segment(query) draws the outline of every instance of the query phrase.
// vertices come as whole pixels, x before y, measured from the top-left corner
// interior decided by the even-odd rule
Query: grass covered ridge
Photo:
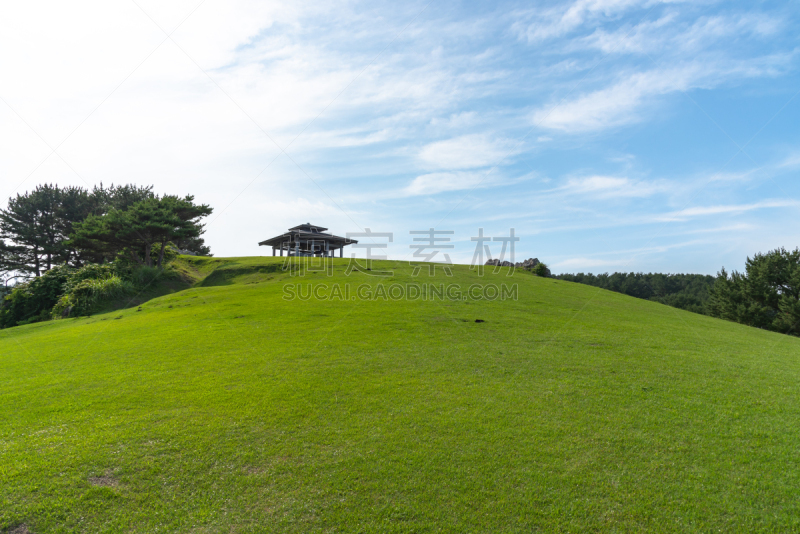
[[[0,330],[0,530],[10,531],[24,524],[31,532],[561,532],[791,531],[800,529],[796,460],[800,436],[800,339],[750,328],[583,285],[517,274],[479,277],[465,266],[454,266],[454,278],[420,276],[419,282],[458,283],[465,289],[474,282],[518,283],[519,301],[283,300],[283,283],[404,284],[413,280],[409,265],[392,261],[375,267],[396,271],[390,281],[359,274],[344,277],[345,260],[335,260],[334,277],[313,273],[297,279],[278,269],[281,258],[180,258],[187,289],[150,300],[137,308]]]

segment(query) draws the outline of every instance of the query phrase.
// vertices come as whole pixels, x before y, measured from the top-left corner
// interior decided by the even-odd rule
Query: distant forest
[[[709,314],[707,307],[711,289],[714,285],[716,278],[710,275],[690,274],[630,273],[605,273],[600,275],[578,273],[552,276],[558,279],[585,284],[656,302],[701,314]]]

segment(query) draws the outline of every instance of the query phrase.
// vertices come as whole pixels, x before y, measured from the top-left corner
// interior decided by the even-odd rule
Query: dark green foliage
[[[53,268],[27,282],[18,284],[6,292],[3,285],[0,295],[0,328],[6,328],[44,320],[89,315],[112,304],[116,307],[125,306],[131,297],[146,290],[157,280],[175,280],[180,276],[173,268],[140,267],[124,261],[102,264],[88,264],[77,270],[64,264]]]
[[[113,263],[109,264],[89,264],[73,272],[68,281],[66,288],[68,290],[81,282],[88,280],[98,280],[108,278],[114,276],[120,276],[127,279],[131,278],[131,270],[120,264]]]
[[[190,195],[183,198],[167,195],[162,197],[152,197],[135,203],[125,210],[114,208],[103,216],[90,216],[83,222],[76,225],[71,241],[74,246],[84,249],[93,250],[102,255],[115,254],[122,255],[142,266],[162,266],[166,247],[172,241],[188,241],[202,247],[201,235],[203,231],[203,225],[199,223],[200,219],[210,214],[213,210],[207,205],[197,205],[193,203],[194,197]],[[157,246],[157,260],[153,258],[153,246]]]
[[[52,268],[40,276],[35,278],[28,282],[16,285],[9,295],[4,297],[0,311],[0,328],[6,328],[49,318],[50,311],[57,302],[74,270],[67,266],[61,265]]]
[[[202,241],[203,226],[198,220],[212,212],[208,205],[194,205],[192,196],[181,198],[174,196],[156,197],[151,188],[128,185],[105,188],[101,185],[90,192],[80,188],[44,185],[9,200],[8,208],[0,211],[0,280],[0,329],[54,317],[87,314],[103,304],[131,293],[138,287],[144,288],[155,278],[163,275],[163,265],[176,255],[167,245],[174,241],[178,247],[202,253],[210,252]],[[37,277],[31,281],[7,289],[6,282],[22,277]],[[120,256],[126,257],[128,261],[120,261]],[[155,268],[162,274],[151,273]]]
[[[139,186],[131,184],[116,186],[112,185],[105,189],[102,183],[98,186],[94,187],[91,195],[95,200],[98,208],[93,212],[99,215],[103,215],[114,209],[125,211],[133,205],[144,200],[155,198],[156,194],[152,192],[153,186]]]
[[[114,209],[125,210],[138,202],[155,197],[150,186],[142,187],[133,185],[113,186],[106,188],[101,184],[90,192],[80,187],[61,188],[56,185],[43,184],[33,190],[9,199],[7,208],[0,211],[0,238],[7,242],[0,241],[0,272],[29,273],[36,276],[56,265],[63,263],[78,267],[90,262],[100,263],[112,259],[114,255],[95,248],[82,248],[69,241],[75,225],[91,216],[102,216]]]
[[[761,328],[796,335],[800,334],[800,248],[790,252],[782,248],[763,254],[757,254],[746,261],[745,273],[733,272],[729,275],[724,268],[719,272],[710,294],[708,306],[710,315]]]
[[[65,284],[63,294],[53,308],[51,314],[53,318],[73,316],[88,315],[101,303],[123,297],[134,292],[136,288],[131,281],[133,277],[132,271],[119,264],[90,264],[73,273]]]
[[[532,269],[531,267],[531,272],[536,275],[542,277],[550,277],[551,273],[549,269],[546,264],[542,263],[537,263]]]
[[[24,251],[23,247],[8,244],[1,239],[0,240],[0,273],[24,272],[25,265],[20,262],[21,255]]]
[[[615,273],[610,275],[607,273],[598,275],[579,273],[558,275],[554,278],[590,285],[636,297],[653,301],[697,313],[706,313],[705,304],[709,297],[709,291],[714,283],[714,277],[709,275],[690,274],[632,273]]]
[[[56,210],[61,189],[48,185],[41,185],[32,192],[9,199],[8,209],[0,210],[0,237],[14,243],[14,250],[7,249],[6,254],[11,256],[11,261],[18,266],[19,271],[31,273],[38,276],[43,269],[50,269],[54,260],[58,260],[61,252],[56,233]]]
[[[172,240],[175,247],[182,250],[187,250],[202,256],[212,256],[210,247],[204,245],[204,240],[199,236],[197,237],[189,237]]]

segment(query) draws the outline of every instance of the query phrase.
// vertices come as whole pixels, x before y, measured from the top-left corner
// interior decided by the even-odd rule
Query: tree
[[[800,330],[800,248],[790,252],[783,248],[760,254],[746,260],[745,273],[732,272],[730,277],[724,268],[719,272],[710,294],[708,307],[710,315],[757,327],[797,335]]]
[[[15,251],[14,262],[20,265],[20,270],[39,276],[43,269],[49,269],[53,263],[53,257],[59,253],[55,225],[57,198],[60,193],[59,188],[47,185],[38,186],[31,194],[18,195],[9,200],[8,208],[0,211],[0,238],[13,242]]]
[[[105,188],[102,183],[90,192],[80,187],[61,188],[56,185],[45,184],[9,200],[7,209],[0,211],[0,238],[8,242],[0,247],[0,270],[6,264],[12,264],[15,271],[29,273],[36,276],[58,264],[65,263],[77,267],[93,262],[101,262],[109,256],[93,249],[76,247],[69,241],[69,237],[74,231],[74,225],[85,220],[91,215],[102,216],[114,209],[125,210],[138,202],[156,197],[151,186],[138,186],[131,184]]]
[[[167,230],[160,240],[160,248],[158,260],[159,268],[163,260],[166,243],[172,242],[181,248],[192,250],[196,252],[208,254],[210,249],[204,245],[201,236],[204,232],[204,225],[200,223],[201,219],[211,214],[213,210],[209,205],[195,205],[193,196],[189,195],[182,199],[176,196],[166,196],[161,199],[162,207],[164,211]]]
[[[183,238],[174,240],[172,242],[178,249],[190,251],[202,256],[212,256],[210,248],[204,244],[204,239],[198,236],[198,237]]]
[[[90,216],[83,222],[76,225],[71,241],[72,246],[91,250],[98,254],[122,255],[144,266],[153,266],[152,250],[154,246],[158,247],[157,267],[162,267],[164,252],[167,244],[173,241],[198,241],[203,231],[203,225],[199,223],[200,219],[210,214],[213,210],[207,205],[195,205],[193,195],[182,198],[167,195],[163,197],[154,197],[139,201],[124,210],[114,208],[103,216]]]
[[[101,261],[101,259],[69,245],[68,240],[75,224],[84,220],[90,215],[98,211],[99,204],[94,196],[84,189],[79,187],[69,187],[61,190],[56,209],[55,226],[57,237],[61,250],[58,259],[78,268],[87,263]]]
[[[5,275],[9,273],[20,272],[24,271],[25,265],[19,262],[24,251],[23,247],[14,246],[6,243],[2,240],[0,240],[0,274]]]
[[[105,215],[113,209],[126,210],[138,202],[156,197],[152,190],[154,186],[138,186],[133,184],[129,184],[117,186],[113,184],[106,189],[101,182],[99,186],[95,186],[91,192],[91,196],[94,200],[96,206],[92,213],[99,215]]]
[[[707,313],[705,306],[708,300],[708,293],[715,280],[713,276],[694,274],[626,273],[601,274],[599,275],[579,273],[557,275],[555,278],[590,285],[640,298],[657,302],[697,313]]]

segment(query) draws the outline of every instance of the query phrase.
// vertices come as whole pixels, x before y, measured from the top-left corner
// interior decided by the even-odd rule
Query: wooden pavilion
[[[343,249],[346,245],[358,243],[356,240],[325,233],[329,229],[307,223],[291,228],[284,234],[259,242],[259,246],[271,246],[274,257],[277,249],[283,257],[285,249],[288,256],[318,256],[323,257],[328,256],[333,257],[336,249],[340,251],[339,257],[343,257]]]

